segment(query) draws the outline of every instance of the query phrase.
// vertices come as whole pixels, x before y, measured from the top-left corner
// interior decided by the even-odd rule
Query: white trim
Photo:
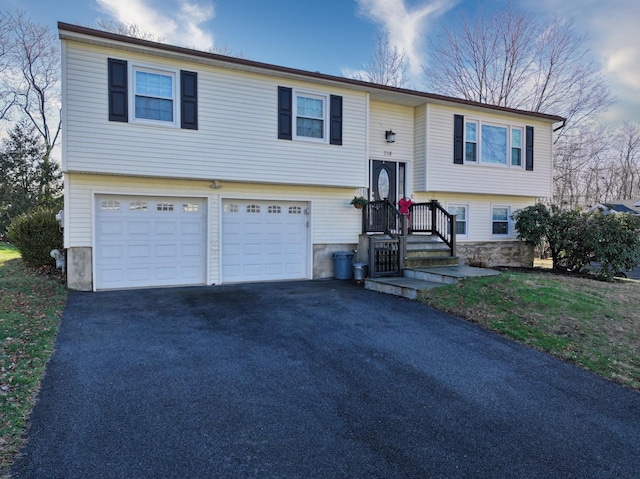
[[[91,203],[91,247],[92,277],[92,289],[94,292],[98,291],[96,285],[97,272],[96,267],[96,244],[97,240],[96,235],[97,224],[96,197],[102,195],[138,197],[165,198],[196,198],[204,201],[206,209],[204,213],[204,220],[206,225],[204,242],[205,254],[205,273],[204,278],[206,286],[209,284],[209,270],[211,265],[209,260],[210,238],[210,220],[209,197],[204,195],[190,194],[167,194],[161,193],[157,194],[148,192],[146,193],[133,193],[125,191],[101,190],[92,190],[90,191]]]
[[[329,99],[331,95],[324,93],[311,91],[304,89],[298,89],[294,88],[292,91],[292,130],[293,139],[297,141],[301,141],[319,143],[329,143],[330,103]],[[323,138],[318,138],[297,135],[297,121],[298,117],[297,112],[297,104],[298,96],[314,99],[322,100],[323,104]]]
[[[232,194],[218,197],[219,205],[219,229],[218,242],[219,246],[218,257],[219,265],[218,272],[219,284],[224,284],[222,280],[223,272],[223,216],[224,210],[223,203],[226,201],[243,201],[247,202],[251,201],[268,202],[268,201],[289,203],[303,203],[307,205],[303,213],[306,218],[306,271],[304,279],[313,279],[313,233],[313,200],[308,199],[302,199],[297,196],[279,196],[255,194],[248,195],[244,194]]]
[[[128,107],[129,123],[133,124],[146,125],[175,128],[180,128],[181,123],[180,92],[180,71],[179,69],[147,64],[143,62],[128,62]],[[139,118],[135,117],[135,102],[136,94],[135,71],[142,71],[172,77],[172,81],[173,121],[158,120]]]
[[[62,137],[67,135],[68,130],[68,114],[67,91],[68,87],[67,74],[67,41],[61,41],[61,56],[62,60],[61,65],[61,108],[60,112],[61,118],[61,131],[60,129],[61,136],[59,139],[61,143],[61,170],[63,173],[67,171],[67,165],[68,143],[67,139]]]
[[[491,237],[494,239],[511,239],[514,237],[513,232],[513,222],[511,218],[512,212],[512,208],[510,205],[502,204],[496,204],[492,203],[490,206],[490,227]],[[493,210],[496,208],[507,208],[507,226],[508,230],[507,234],[495,234],[493,231],[493,225],[494,221],[493,214]]]
[[[460,234],[456,233],[456,238],[468,239],[470,235],[469,231],[470,229],[470,206],[468,203],[464,203],[446,202],[446,208],[449,213],[451,213],[450,209],[453,207],[464,208],[465,210],[465,234]]]
[[[464,116],[463,133],[463,164],[491,167],[506,168],[521,170],[525,170],[526,160],[526,125],[509,122],[502,122],[499,120],[484,120],[480,117]],[[482,129],[484,125],[507,129],[506,146],[506,163],[495,163],[482,161]],[[467,133],[466,126],[468,122],[476,124],[476,161],[467,161],[466,156]],[[511,156],[512,150],[512,130],[518,128],[521,132],[521,144],[520,148],[521,154],[520,161],[520,165],[513,165]]]

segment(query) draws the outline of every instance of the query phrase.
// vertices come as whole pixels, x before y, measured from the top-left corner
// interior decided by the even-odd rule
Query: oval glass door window
[[[390,185],[389,184],[389,176],[387,170],[384,168],[382,168],[379,173],[377,186],[379,195],[383,199],[388,198],[389,194]]]

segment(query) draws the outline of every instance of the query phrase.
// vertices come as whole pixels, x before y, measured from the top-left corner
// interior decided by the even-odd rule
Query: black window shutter
[[[534,127],[530,126],[526,126],[526,171],[533,171],[534,167]]]
[[[464,117],[461,115],[454,115],[454,164],[464,164]]]
[[[342,108],[343,100],[341,96],[331,95],[330,98],[330,144],[335,145],[342,145]]]
[[[292,88],[278,86],[278,139],[292,140]]]
[[[198,128],[198,113],[197,90],[197,72],[181,71],[181,128],[197,130]]]
[[[127,61],[108,58],[108,99],[109,121],[128,122],[128,99],[127,86],[128,82]]]

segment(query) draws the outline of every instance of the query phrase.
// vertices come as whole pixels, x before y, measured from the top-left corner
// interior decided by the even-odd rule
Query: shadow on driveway
[[[33,416],[28,444],[12,471],[19,478],[442,478],[633,478],[640,472],[640,394],[415,302],[367,291],[349,282],[333,280],[71,294]]]

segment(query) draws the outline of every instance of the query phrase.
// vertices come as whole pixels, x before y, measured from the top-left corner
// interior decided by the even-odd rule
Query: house
[[[615,200],[613,201],[604,203],[600,203],[592,206],[588,211],[594,211],[598,210],[606,214],[613,213],[624,213],[634,215],[640,215],[640,200]]]
[[[65,196],[64,232],[69,288],[83,290],[320,278],[333,276],[332,252],[354,250],[362,233],[362,212],[349,204],[354,195],[368,195],[371,200],[410,197],[415,205],[437,199],[444,209],[456,215],[458,255],[466,262],[481,260],[487,265],[530,262],[529,247],[517,240],[510,217],[513,212],[552,194],[552,130],[561,117],[491,106],[425,93],[277,66],[131,38],[59,22],[62,51],[63,136],[62,151]]]

